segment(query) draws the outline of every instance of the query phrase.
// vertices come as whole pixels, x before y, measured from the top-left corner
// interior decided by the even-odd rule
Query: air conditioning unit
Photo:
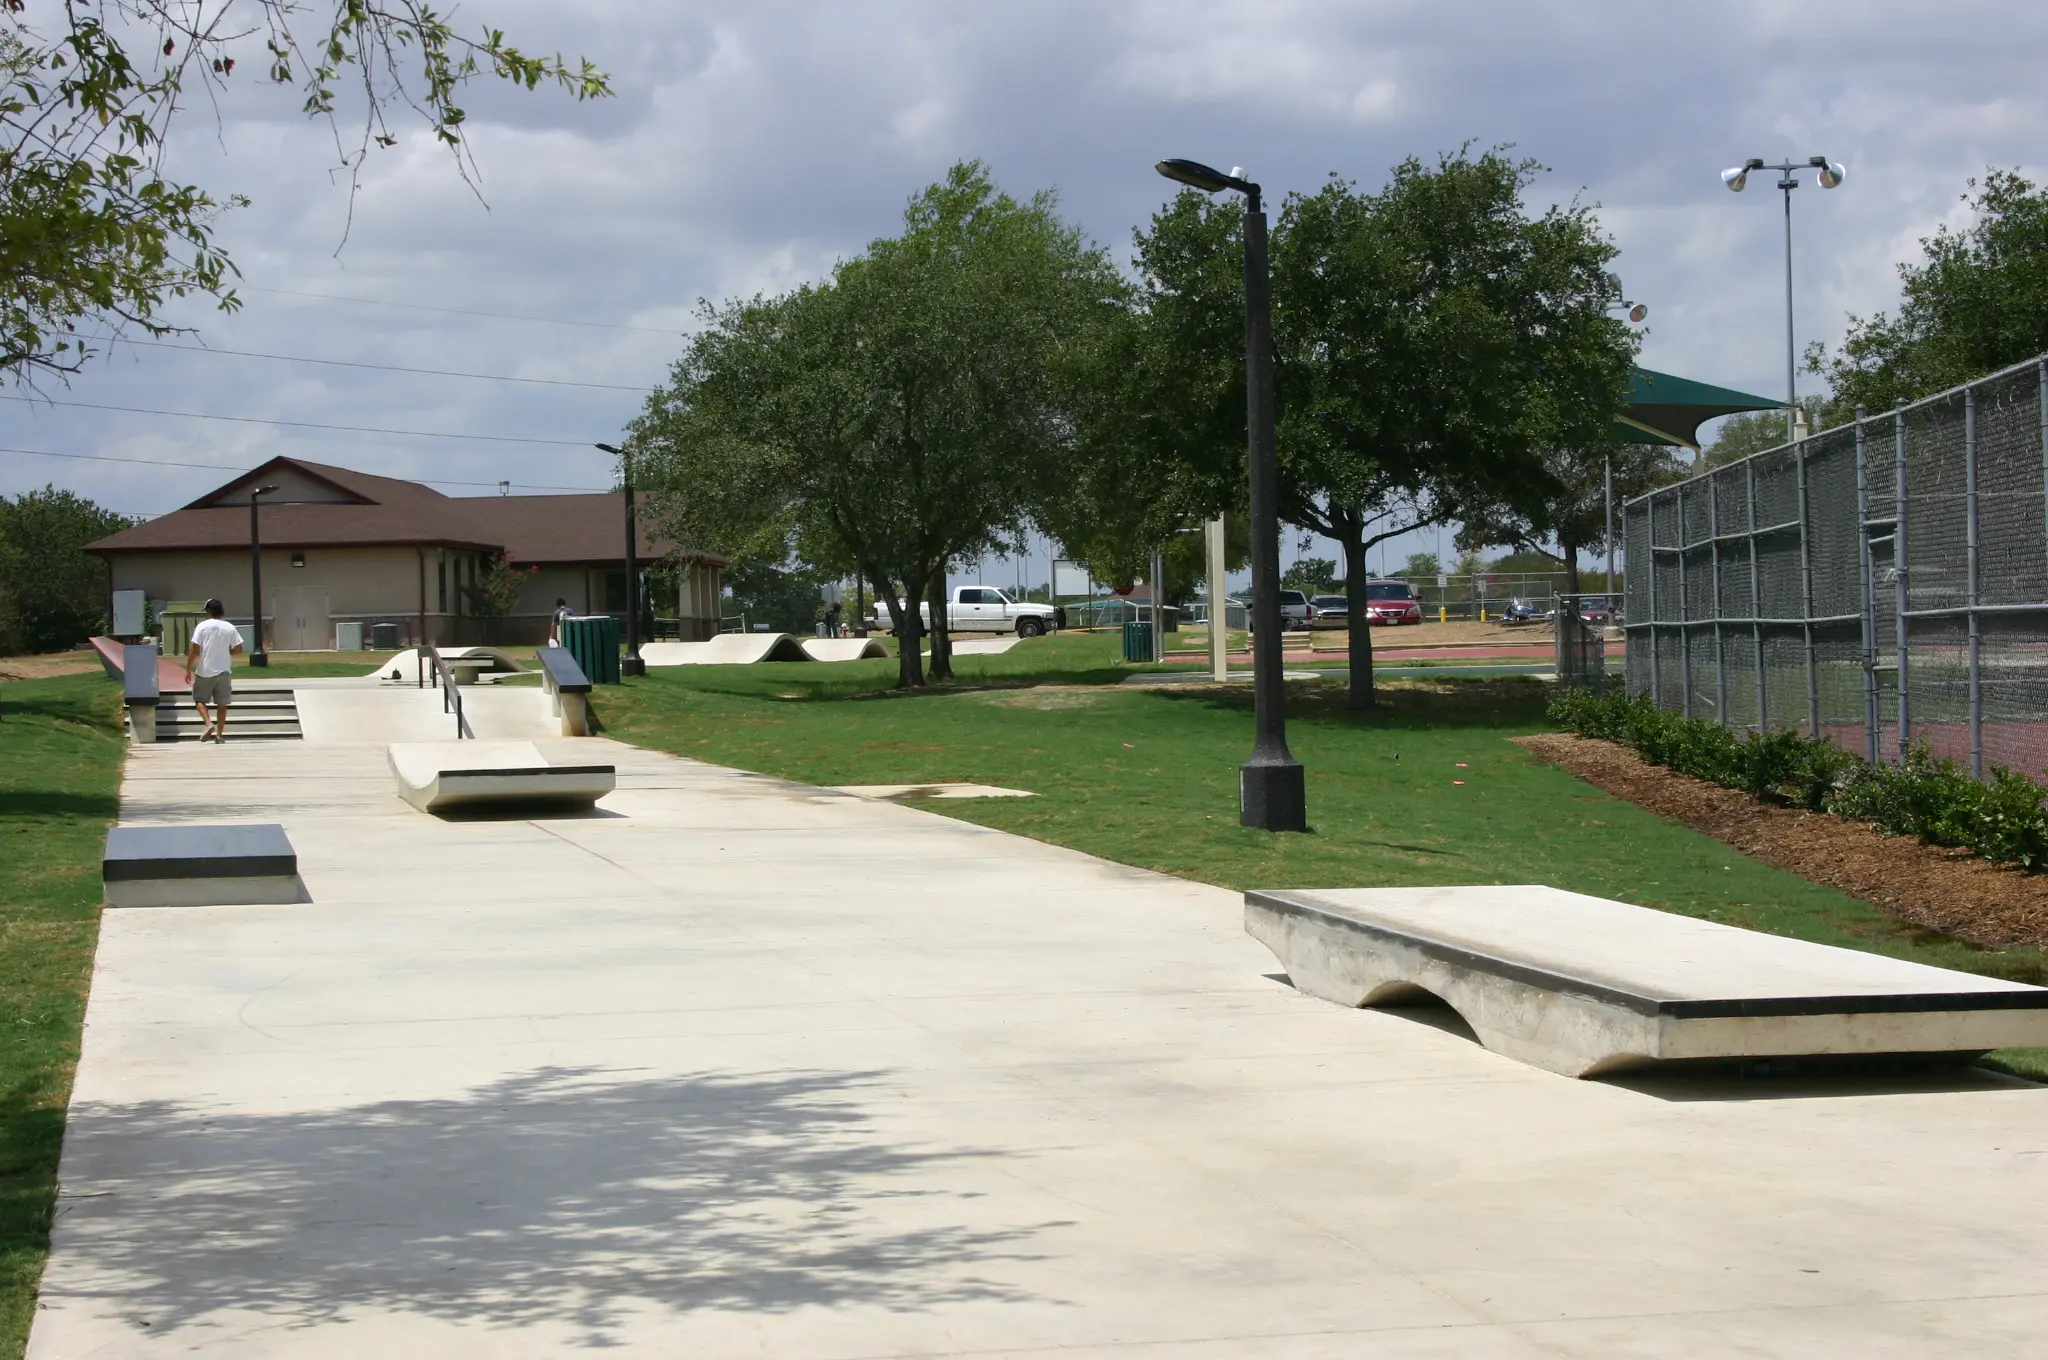
[[[364,649],[364,624],[360,621],[342,621],[336,623],[336,646],[339,651],[360,651]]]

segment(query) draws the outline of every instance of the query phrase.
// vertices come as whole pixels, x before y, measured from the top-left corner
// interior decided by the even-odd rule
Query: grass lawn
[[[1984,950],[1914,928],[1850,897],[1749,859],[1721,843],[1636,808],[1531,757],[1505,738],[1546,729],[1547,685],[1527,679],[1402,681],[1385,689],[1381,710],[1359,718],[1344,710],[1337,683],[1290,683],[1290,745],[1306,767],[1312,834],[1276,836],[1236,825],[1237,771],[1252,742],[1249,687],[1228,691],[1123,688],[1115,638],[1062,635],[1024,644],[1001,656],[958,659],[961,683],[912,696],[876,692],[893,681],[893,662],[666,668],[593,697],[608,734],[686,756],[816,784],[970,781],[1031,790],[1036,799],[928,802],[930,810],[1120,861],[1231,888],[1535,882],[1796,937],[2035,983],[2048,982],[2048,952],[2038,949]],[[2004,1053],[2000,1061],[2048,1079],[2048,1054]]]
[[[0,1356],[17,1356],[24,1347],[48,1239],[60,1146],[97,931],[100,898],[99,867],[105,829],[115,818],[123,745],[118,688],[95,673],[0,683],[0,945],[0,1252]]]

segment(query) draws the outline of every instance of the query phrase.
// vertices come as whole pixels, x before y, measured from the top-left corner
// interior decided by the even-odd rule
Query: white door
[[[280,650],[330,650],[333,645],[329,620],[329,590],[324,587],[296,587],[278,591],[273,595],[272,643]]]

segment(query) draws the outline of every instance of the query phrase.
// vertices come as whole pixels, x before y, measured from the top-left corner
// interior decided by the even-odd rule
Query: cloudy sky
[[[1799,343],[1837,340],[1846,315],[1895,305],[1895,267],[1941,222],[1959,222],[1965,179],[1993,164],[2044,174],[2041,130],[2048,125],[2048,9],[2039,0],[1668,4],[1590,0],[1439,4],[1375,0],[1149,0],[800,3],[796,0],[475,0],[455,11],[457,27],[499,26],[524,47],[590,57],[612,76],[618,97],[598,103],[477,88],[467,100],[481,199],[422,135],[371,157],[349,216],[332,133],[299,117],[294,97],[239,78],[215,116],[202,105],[183,126],[176,171],[254,201],[219,230],[245,275],[241,313],[181,312],[215,353],[125,345],[49,396],[65,402],[244,418],[248,423],[15,401],[0,403],[0,446],[126,461],[0,454],[0,493],[56,483],[133,514],[172,510],[230,474],[176,463],[245,467],[279,452],[440,483],[452,494],[490,494],[500,479],[522,488],[605,488],[612,469],[588,442],[613,438],[675,357],[698,300],[787,286],[893,228],[907,196],[961,158],[982,157],[1013,192],[1056,186],[1069,216],[1118,252],[1172,189],[1149,168],[1166,155],[1244,166],[1274,194],[1339,174],[1371,186],[1402,156],[1506,141],[1550,167],[1537,195],[1597,202],[1629,294],[1651,308],[1645,365],[1771,395],[1783,386],[1782,219],[1767,176],[1739,197],[1722,189],[1717,171],[1744,158],[1831,157],[1849,168],[1842,189],[1800,188],[1794,202]],[[344,364],[442,370],[548,382],[442,376]],[[349,432],[319,424],[487,438]]]

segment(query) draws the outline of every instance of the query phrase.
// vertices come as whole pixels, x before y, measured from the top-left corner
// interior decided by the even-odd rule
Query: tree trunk
[[[921,659],[922,632],[917,607],[906,602],[915,600],[918,593],[908,579],[904,584],[904,591],[900,596],[886,576],[876,572],[869,572],[875,582],[878,599],[885,602],[898,640],[899,688],[920,688],[924,683]]]
[[[932,641],[932,653],[929,673],[932,680],[950,680],[954,678],[950,662],[951,656],[948,593],[945,570],[941,568],[933,577],[927,591],[931,613],[930,630]]]
[[[1371,628],[1368,610],[1368,569],[1361,531],[1343,525],[1347,531],[1339,540],[1344,556],[1347,610],[1348,664],[1348,708],[1355,711],[1370,710],[1376,706],[1373,677]]]
[[[1575,596],[1582,594],[1582,585],[1579,564],[1579,545],[1560,536],[1560,545],[1564,559],[1567,592]]]

